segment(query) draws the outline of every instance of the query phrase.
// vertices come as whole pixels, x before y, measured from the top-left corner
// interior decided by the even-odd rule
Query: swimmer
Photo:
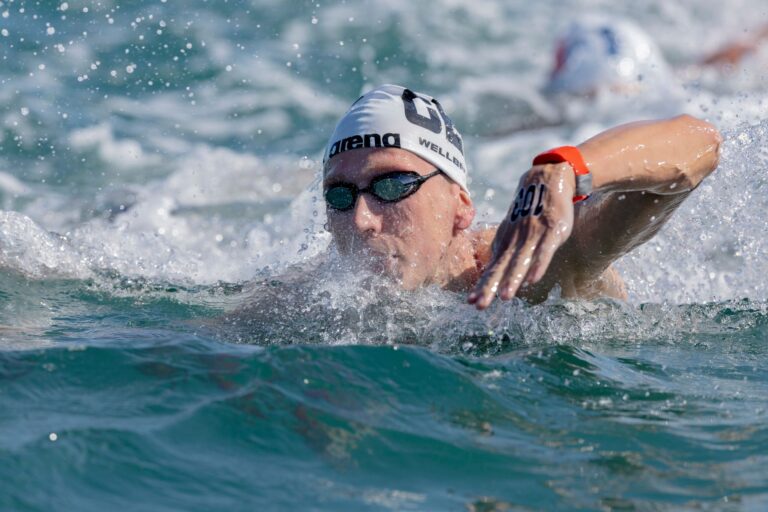
[[[630,95],[647,91],[667,92],[682,83],[664,57],[658,46],[644,30],[630,20],[602,15],[593,14],[583,16],[573,21],[557,41],[552,70],[541,92],[550,97],[572,96],[591,97],[603,91]],[[710,67],[726,72],[731,71],[748,56],[755,54],[768,39],[768,26],[764,26],[749,37],[727,43],[723,47],[688,67],[685,74],[695,76],[703,68]]]
[[[639,27],[630,21],[620,18],[592,14],[583,16],[572,21],[564,33],[557,41],[552,70],[542,91],[547,96],[556,98],[564,96],[592,97],[601,92],[633,94],[646,90],[656,90],[674,82],[673,73],[655,42]]]
[[[717,130],[707,122],[685,115],[658,121],[638,122],[612,128],[574,147],[544,148],[521,178],[507,214],[496,227],[472,227],[475,211],[467,183],[469,167],[465,159],[462,137],[436,99],[395,85],[382,85],[359,98],[339,121],[326,147],[323,162],[323,190],[332,242],[342,257],[361,261],[372,270],[394,277],[405,290],[431,285],[468,294],[468,301],[480,309],[487,308],[497,296],[504,301],[517,296],[532,301],[543,301],[556,286],[565,298],[627,297],[623,281],[611,263],[653,237],[693,189],[717,167],[721,138]]]
[[[487,137],[506,137],[517,132],[571,125],[626,116],[631,119],[642,112],[654,112],[659,117],[696,108],[688,103],[691,94],[685,89],[691,85],[695,91],[705,82],[718,88],[739,70],[755,73],[764,68],[768,52],[768,26],[754,30],[743,38],[729,42],[715,52],[680,67],[671,66],[656,43],[645,30],[630,20],[614,16],[590,14],[579,16],[570,22],[555,40],[553,47],[552,66],[538,89],[541,101],[526,95],[515,99],[515,87],[509,89],[510,96],[500,95],[491,87],[491,96],[484,103],[501,105],[495,110],[476,109],[479,113],[474,115],[474,131]]]

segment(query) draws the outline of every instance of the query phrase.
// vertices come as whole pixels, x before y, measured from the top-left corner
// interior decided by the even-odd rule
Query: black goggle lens
[[[378,199],[385,202],[395,202],[403,199],[417,190],[424,181],[440,173],[438,169],[434,172],[423,177],[416,173],[410,172],[395,173],[382,176],[373,180],[368,188],[359,191],[353,184],[340,184],[332,186],[326,190],[325,197],[327,204],[335,210],[349,210],[354,206],[357,196],[361,192],[370,192]]]
[[[341,185],[329,188],[326,192],[325,195],[326,202],[333,208],[339,210],[345,210],[349,209],[354,205],[356,193],[352,188],[348,186]]]
[[[385,201],[395,201],[406,196],[413,188],[414,184],[419,182],[410,175],[401,175],[389,177],[379,180],[372,184],[372,193],[378,198]]]

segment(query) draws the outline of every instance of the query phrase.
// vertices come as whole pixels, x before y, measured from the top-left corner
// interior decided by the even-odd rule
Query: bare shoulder
[[[492,256],[492,244],[495,236],[498,229],[498,225],[486,224],[475,229],[469,233],[470,238],[475,251],[475,257],[479,265],[484,268],[490,263]]]

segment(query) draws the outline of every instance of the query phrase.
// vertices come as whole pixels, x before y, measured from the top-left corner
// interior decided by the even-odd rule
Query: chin
[[[407,289],[414,289],[417,285],[413,284],[413,279],[408,274],[403,267],[403,261],[395,256],[390,256],[388,257],[384,257],[380,260],[380,273],[396,282],[400,286]]]
[[[397,281],[401,288],[405,290],[413,290],[421,287],[425,285],[425,281],[423,277],[419,275],[410,268],[399,266],[396,272],[393,276]]]
[[[407,291],[411,291],[420,288],[423,284],[422,282],[416,279],[401,278],[397,280],[401,288]]]
[[[378,252],[367,251],[353,255],[350,255],[362,270],[375,274],[382,275],[392,278],[400,282],[401,278],[401,263],[397,256],[385,254]]]

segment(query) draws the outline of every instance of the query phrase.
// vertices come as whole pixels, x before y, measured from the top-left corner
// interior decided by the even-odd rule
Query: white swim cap
[[[467,191],[467,167],[463,152],[463,139],[438,101],[428,95],[417,93],[400,86],[387,84],[377,87],[357,100],[338,123],[327,145],[323,159],[325,165],[335,156],[353,149],[375,147],[395,147],[407,150],[431,163]]]
[[[656,44],[642,29],[630,21],[603,16],[591,15],[573,22],[558,43],[554,69],[544,92],[552,94],[588,94],[605,87],[627,85],[642,85],[655,86],[671,79],[671,74],[669,68]]]

